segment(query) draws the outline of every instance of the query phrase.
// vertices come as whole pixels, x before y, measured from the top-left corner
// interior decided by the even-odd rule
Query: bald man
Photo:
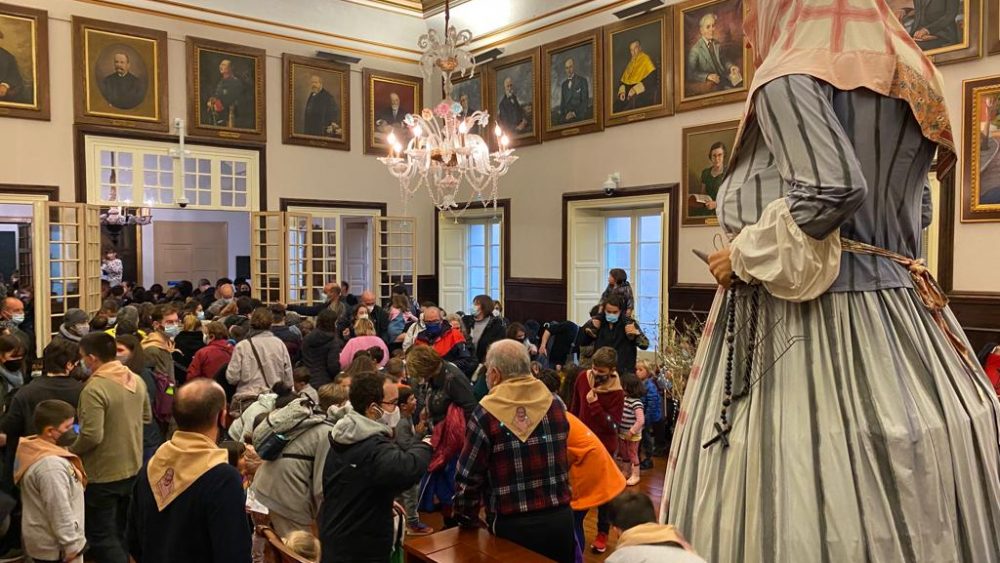
[[[24,302],[14,297],[7,297],[0,302],[0,333],[6,331],[18,337],[27,350],[29,350],[32,356],[34,355],[34,341],[33,337],[19,327],[24,324],[26,317]]]
[[[128,524],[129,553],[138,563],[164,563],[182,561],[200,561],[214,563],[251,562],[251,532],[244,509],[245,499],[240,472],[228,463],[228,453],[217,446],[220,418],[226,402],[224,390],[213,380],[199,378],[181,387],[176,393],[173,408],[173,416],[178,428],[171,439],[160,447],[137,478]]]
[[[314,305],[292,305],[287,307],[288,311],[294,312],[300,315],[313,317],[318,316],[321,311],[328,308],[334,311],[337,315],[338,319],[343,317],[347,310],[347,306],[341,299],[342,293],[341,288],[336,282],[329,282],[323,286],[323,293],[326,297],[325,303]]]
[[[234,284],[224,284],[219,286],[215,293],[217,298],[216,301],[209,306],[207,311],[211,318],[217,317],[224,308],[235,300],[236,290]]]

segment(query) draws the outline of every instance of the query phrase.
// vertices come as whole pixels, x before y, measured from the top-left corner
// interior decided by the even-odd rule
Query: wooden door
[[[190,280],[194,282],[202,278],[213,280],[228,276],[228,223],[222,222],[157,221],[153,220],[154,278],[158,283],[165,284],[172,281]]]
[[[342,218],[343,230],[343,243],[344,277],[349,284],[355,294],[359,295],[362,291],[371,289],[370,274],[372,265],[370,220],[366,218],[357,219],[350,218]]]

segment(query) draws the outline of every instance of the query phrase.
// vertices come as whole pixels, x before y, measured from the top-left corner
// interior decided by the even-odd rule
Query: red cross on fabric
[[[806,6],[806,2],[800,0],[796,6],[796,11],[790,20],[796,24],[807,21],[829,19],[831,23],[830,49],[834,52],[842,52],[846,25],[850,21],[878,21],[882,20],[877,8],[859,8],[851,6],[849,0],[834,0],[827,6]],[[794,34],[789,34],[786,47],[790,47]]]

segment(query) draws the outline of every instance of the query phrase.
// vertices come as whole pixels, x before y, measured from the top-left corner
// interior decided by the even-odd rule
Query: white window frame
[[[101,152],[132,153],[133,169],[132,195],[127,205],[155,208],[178,208],[178,202],[185,192],[185,182],[180,157],[173,157],[173,203],[163,203],[146,197],[144,190],[144,155],[169,156],[180,147],[177,143],[92,135],[86,135],[84,142],[87,203],[105,206],[126,205],[126,201],[116,201],[101,197]],[[190,201],[186,209],[233,211],[255,211],[260,209],[260,197],[261,171],[259,151],[225,147],[218,147],[194,144],[186,144],[185,160],[203,159],[211,161],[210,174],[211,202],[207,205],[201,205],[196,201]],[[222,206],[222,163],[225,161],[247,164],[246,204],[242,206]]]
[[[605,233],[603,259],[604,272],[608,272],[613,268],[621,268],[622,265],[611,263],[607,252],[609,244],[621,244],[607,241],[607,231],[608,219],[619,217],[626,217],[630,219],[630,235],[628,244],[630,252],[629,265],[625,269],[632,287],[634,300],[632,317],[639,321],[638,309],[641,298],[654,296],[640,294],[640,286],[639,279],[641,270],[650,270],[650,268],[643,268],[641,256],[641,244],[648,241],[640,241],[640,222],[643,217],[659,216],[661,221],[660,238],[658,242],[660,246],[660,276],[662,281],[664,269],[664,248],[666,234],[663,228],[664,211],[659,208],[648,207],[639,209],[619,210],[610,210],[602,213],[605,227]],[[657,316],[655,323],[639,323],[643,330],[650,338],[652,345],[658,340],[657,330],[663,315],[661,306],[661,312]],[[655,296],[659,299],[663,299],[662,283],[659,294]]]
[[[509,228],[507,216],[507,207],[498,205],[495,210],[491,207],[483,208],[471,208],[462,216],[457,219],[439,212],[437,218],[437,268],[439,284],[439,305],[450,313],[457,311],[467,311],[472,304],[472,298],[479,293],[472,293],[469,286],[469,242],[470,224],[483,224],[488,227],[497,223],[501,226],[497,243],[500,264],[493,265],[490,255],[490,244],[487,244],[485,265],[487,294],[495,295],[502,304],[505,298],[505,246],[508,239],[505,229]],[[445,237],[456,236],[456,227],[461,227],[461,260],[446,261],[444,254]],[[447,285],[448,274],[445,270],[462,268],[461,303],[457,302],[458,286]],[[492,289],[489,278],[491,269],[495,266],[499,269],[498,287]],[[492,231],[488,228],[486,238],[488,243],[492,242]]]
[[[369,273],[369,278],[371,285],[375,285],[379,273],[377,235],[379,218],[383,217],[381,209],[365,208],[327,207],[290,205],[285,210],[290,213],[305,214],[312,216],[313,220],[336,220],[335,240],[332,245],[324,243],[322,247],[332,247],[335,253],[333,274],[339,279],[327,279],[324,283],[341,282],[345,271],[344,259],[342,249],[344,226],[344,218],[350,218],[363,217],[371,220],[369,251],[370,256]],[[370,290],[375,291],[375,287],[369,288],[352,288],[352,293],[359,295],[362,290]],[[323,295],[319,294],[312,297],[318,302],[322,302],[327,298]],[[330,272],[328,260],[324,259],[324,272]],[[321,292],[323,284],[319,284],[318,288]],[[313,269],[313,274],[318,273]]]
[[[467,303],[471,305],[475,297],[482,294],[490,295],[492,299],[503,301],[503,221],[495,219],[491,216],[484,216],[472,218],[463,222],[466,230],[466,246],[465,250],[466,270],[466,293]],[[484,279],[482,284],[483,292],[473,291],[471,275],[472,267],[472,240],[471,233],[473,225],[481,225],[484,229],[483,249],[484,257],[483,263]],[[498,251],[498,264],[493,265],[492,250],[495,245]],[[494,269],[498,271],[497,287],[493,287],[492,280],[492,274]],[[500,240],[494,240],[494,226],[498,227],[496,237]]]

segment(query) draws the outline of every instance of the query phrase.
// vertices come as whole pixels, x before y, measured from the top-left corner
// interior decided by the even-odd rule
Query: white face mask
[[[79,324],[75,326],[75,329],[79,335],[85,335],[90,332],[90,328],[89,324]]]
[[[109,317],[107,318],[108,326],[113,326],[115,325],[117,321],[117,317]]]
[[[381,422],[391,429],[395,429],[397,426],[401,418],[400,410],[398,407],[390,413],[379,407],[375,407],[382,412],[380,419]]]
[[[15,326],[17,326],[23,323],[25,319],[25,315],[23,313],[20,313],[12,315],[11,320]]]
[[[130,353],[127,353],[123,354],[117,355],[117,359],[120,363],[125,364],[129,361],[130,357]]]
[[[499,317],[501,313],[499,309],[494,309],[492,313],[493,316],[495,317]]]

